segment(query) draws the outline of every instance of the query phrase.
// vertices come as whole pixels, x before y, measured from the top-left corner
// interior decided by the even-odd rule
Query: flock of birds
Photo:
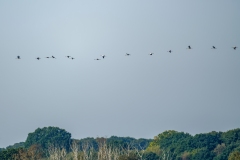
[[[76,58],[69,56],[65,56],[69,59],[75,60],[74,59]],[[44,57],[47,58],[51,58],[56,59],[56,57],[52,56],[50,57]],[[186,49],[191,49],[193,48],[189,45]],[[236,50],[238,47],[235,46],[231,48],[235,49],[233,50]],[[100,56],[104,59],[106,56],[107,55],[102,55]],[[218,49],[214,46],[213,45],[211,49]],[[125,56],[129,56],[132,54],[126,53]],[[21,59],[20,55],[19,57],[18,55],[16,59]],[[151,56],[155,53],[149,53],[150,57]],[[166,52],[172,53],[172,50],[170,50]],[[35,59],[39,60],[42,58],[38,57]],[[98,58],[95,58],[97,59],[93,59],[96,60],[102,60]]]

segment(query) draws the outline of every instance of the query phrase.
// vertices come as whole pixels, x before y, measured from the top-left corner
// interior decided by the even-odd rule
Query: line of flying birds
[[[75,60],[73,59],[76,59],[70,56],[65,56],[69,59]],[[56,59],[56,57],[52,56],[50,57],[44,57],[47,58],[51,58]],[[189,45],[186,49],[191,49],[193,48]],[[231,48],[235,49],[233,50],[236,50],[238,47],[235,46]],[[104,59],[106,56],[107,55],[102,55],[100,56]],[[218,49],[214,46],[213,45],[211,49]],[[126,53],[125,56],[129,56],[132,54]],[[21,59],[20,55],[19,57],[18,55],[16,59]],[[154,54],[155,53],[150,53],[148,54],[152,56]],[[173,51],[171,50],[167,51],[167,52],[171,53]],[[42,58],[38,57],[35,59],[39,60]],[[93,59],[96,60],[102,60],[98,58],[95,58],[97,59]]]

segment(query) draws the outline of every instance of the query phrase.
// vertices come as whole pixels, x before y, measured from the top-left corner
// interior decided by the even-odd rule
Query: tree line
[[[170,130],[161,133],[154,137],[154,139],[142,139],[144,138],[137,139],[129,137],[122,137],[112,136],[108,138],[104,137],[77,139],[71,138],[71,133],[57,127],[46,127],[37,129],[33,132],[28,134],[28,136],[25,142],[20,142],[6,148],[0,148],[0,159],[3,160],[240,160],[240,129],[235,129],[224,132],[214,132],[197,134],[193,136],[187,133]]]

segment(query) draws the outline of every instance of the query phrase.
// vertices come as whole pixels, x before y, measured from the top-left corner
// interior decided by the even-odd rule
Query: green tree
[[[235,143],[240,142],[240,128],[236,129],[230,130],[229,131],[222,133],[221,138],[221,139],[223,142],[224,143],[227,145],[232,144],[230,143]]]
[[[215,155],[214,153],[210,151],[205,147],[206,148],[202,148],[195,150],[196,152],[190,156],[190,159],[193,160],[211,160],[213,159]]]
[[[0,148],[0,152],[6,150],[5,148]]]
[[[154,139],[150,142],[148,148],[147,146],[147,150],[153,150],[150,148],[154,148],[154,150],[159,147],[160,149],[160,142],[163,142],[161,141],[170,137],[174,134],[178,132],[173,130],[167,130],[169,131],[165,131],[161,133],[154,137]]]
[[[5,150],[0,152],[0,160],[13,160],[15,155],[19,153],[18,152],[19,149],[10,148],[10,149]]]
[[[151,142],[146,150],[154,153],[159,156],[163,158],[163,159],[167,157],[172,159],[176,159],[177,157],[181,157],[182,153],[183,153],[188,150],[190,150],[188,144],[192,137],[190,134],[182,132],[178,132],[173,130],[169,130],[161,133],[157,136],[155,136],[153,141]]]
[[[114,147],[118,147],[127,148],[130,144],[131,148],[131,149],[136,148],[141,150],[144,149],[144,151],[152,140],[150,139],[142,139],[144,138],[137,139],[129,137],[122,137],[112,136],[109,138],[107,138],[107,144],[112,146]]]
[[[96,139],[95,139],[91,137],[86,137],[88,138],[84,138],[80,140],[76,140],[78,145],[79,145],[79,149],[82,150],[83,150],[82,147],[87,144],[90,146],[88,147],[93,147],[94,150],[98,150],[98,145]]]
[[[15,145],[10,145],[7,147],[6,148],[8,149],[12,148],[16,149],[19,148],[24,148],[24,142],[21,142],[17,143],[13,144]]]
[[[209,150],[214,150],[214,149],[219,143],[220,145],[222,141],[221,140],[221,133],[217,132],[212,132],[208,133],[200,134],[195,135],[191,141],[191,148],[202,148],[206,147]]]
[[[40,128],[36,129],[33,133],[29,133],[25,143],[25,147],[28,148],[33,145],[35,144],[39,145],[45,150],[47,149],[50,144],[52,144],[56,146],[61,148],[65,148],[68,152],[69,151],[71,142],[71,134],[63,129],[61,129],[57,127],[43,127],[45,128]]]
[[[229,155],[228,160],[240,160],[240,152],[238,151],[234,151]]]
[[[146,152],[145,154],[144,152],[143,159],[146,160],[159,160],[160,157],[155,153],[153,152]]]
[[[138,156],[136,154],[132,153],[128,154],[130,155],[123,155],[119,156],[119,160],[138,160]]]

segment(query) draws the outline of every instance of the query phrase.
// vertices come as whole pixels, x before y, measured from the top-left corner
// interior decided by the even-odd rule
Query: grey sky
[[[29,132],[33,132],[37,127],[56,126],[65,129],[72,134],[73,138],[80,138],[112,135],[150,138],[168,129],[187,132],[193,134],[215,130],[222,131],[239,127],[240,114],[240,48],[233,50],[232,46],[240,46],[240,9],[239,11],[240,1],[236,0],[204,0],[200,1],[184,0],[180,1],[176,0],[167,1],[155,0],[150,1],[134,0],[109,1],[105,0],[79,1],[75,0],[69,1],[54,0],[50,1],[14,1],[0,1],[0,122],[0,148],[25,140]],[[94,61],[95,58],[100,58],[101,53],[107,56],[104,60]],[[70,60],[64,57],[68,55],[73,56],[76,60]],[[57,59],[46,59],[45,57],[55,55]],[[192,46],[192,50],[186,50],[188,45]],[[216,50],[211,49],[212,45],[217,46]],[[128,57],[124,56],[126,52],[132,55]],[[22,60],[15,59],[19,54]],[[156,53],[152,56],[148,56],[150,52]],[[173,52],[171,54],[167,52],[170,48]],[[43,59],[37,61],[37,56]]]

